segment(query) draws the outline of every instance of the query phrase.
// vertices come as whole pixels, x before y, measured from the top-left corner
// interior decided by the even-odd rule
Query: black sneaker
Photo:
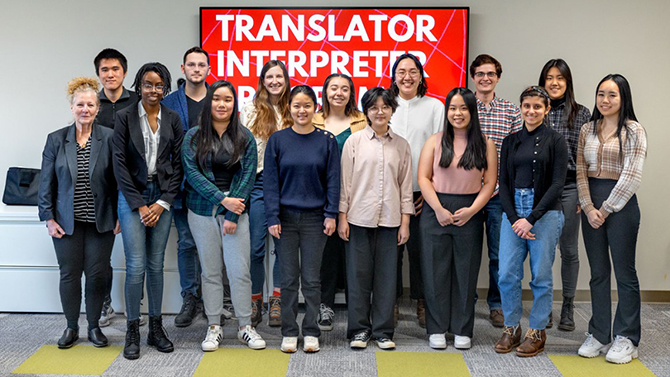
[[[319,313],[318,325],[321,331],[329,331],[333,330],[334,312],[331,308],[322,303],[320,304]]]
[[[367,345],[371,338],[371,334],[368,330],[364,330],[355,334],[350,342],[350,347],[354,349],[364,349],[368,346]]]
[[[175,318],[175,326],[180,327],[186,327],[190,325],[195,317],[197,312],[197,301],[195,297],[190,293],[186,293],[183,302],[181,309],[179,313]]]

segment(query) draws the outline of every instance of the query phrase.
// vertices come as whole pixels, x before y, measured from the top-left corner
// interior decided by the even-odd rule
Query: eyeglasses
[[[387,105],[383,105],[382,107],[374,106],[370,107],[368,110],[368,111],[373,113],[386,112],[391,111],[392,109],[391,107]]]
[[[410,71],[400,70],[396,71],[396,76],[399,78],[403,78],[409,74],[411,78],[412,77],[416,77],[420,75],[420,74],[419,70],[415,69],[408,70]]]
[[[479,71],[481,72],[477,72],[473,75],[477,78],[482,78],[485,76],[491,79],[497,77],[497,72],[492,71],[488,72],[483,72]]]
[[[151,84],[147,83],[141,85],[142,89],[143,89],[147,91],[153,91],[154,89],[159,92],[163,92],[165,87],[164,85],[157,85],[155,86]]]

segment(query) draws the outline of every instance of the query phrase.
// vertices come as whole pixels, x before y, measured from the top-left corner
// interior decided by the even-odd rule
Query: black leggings
[[[103,302],[106,293],[107,275],[110,264],[110,259],[115,237],[112,231],[101,233],[97,231],[95,223],[88,223],[75,221],[73,235],[64,235],[61,239],[53,238],[54,245],[60,272],[59,291],[64,314],[69,328],[78,329],[78,322],[82,295],[81,282],[82,272],[86,275],[85,290],[86,315],[89,329],[97,327],[101,312]]]

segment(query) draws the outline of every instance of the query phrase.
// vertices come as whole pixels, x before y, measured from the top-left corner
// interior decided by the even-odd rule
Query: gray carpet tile
[[[448,347],[445,352],[429,349],[427,333],[417,324],[415,303],[406,298],[401,300],[399,323],[394,338],[399,352],[444,352],[461,353],[473,377],[544,376],[561,376],[547,354],[575,355],[585,336],[591,311],[590,303],[577,303],[575,311],[576,331],[564,332],[554,328],[547,330],[546,352],[532,358],[518,358],[514,354],[498,355],[492,348],[502,331],[489,325],[487,304],[481,300],[476,307],[475,332],[470,350],[460,351],[453,348],[453,336],[448,336]],[[146,345],[147,326],[141,327],[141,359],[130,362],[119,355],[104,373],[104,377],[146,376],[175,377],[190,376],[195,372],[203,354],[199,346],[206,332],[207,322],[201,315],[190,327],[180,328],[174,327],[174,316],[165,316],[164,324],[175,345],[175,352],[165,355]],[[375,354],[379,349],[371,342],[367,350],[351,351],[346,338],[346,310],[342,306],[335,308],[336,319],[333,331],[323,332],[320,339],[321,351],[315,354],[306,354],[300,351],[290,356],[287,376],[314,377],[378,376]],[[65,326],[65,320],[61,314],[14,314],[0,313],[0,376],[7,376],[44,344],[55,344]],[[656,376],[670,376],[670,304],[642,304],[643,333],[639,351],[641,360]],[[104,330],[112,345],[123,346],[125,338],[125,317],[118,314]],[[258,329],[271,349],[278,349],[281,342],[281,329],[267,326],[267,314]],[[237,322],[229,319],[224,326],[224,340],[222,348],[245,348],[237,339]],[[530,302],[524,302],[522,328],[527,330]],[[86,323],[83,314],[79,321],[83,332],[78,344],[88,344],[85,333]],[[555,303],[553,308],[556,325],[560,316],[560,303]],[[261,361],[263,350],[257,353]],[[300,313],[298,321],[303,319]]]

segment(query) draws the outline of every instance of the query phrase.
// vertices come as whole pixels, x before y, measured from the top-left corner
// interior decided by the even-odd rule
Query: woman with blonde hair
[[[106,347],[109,341],[101,331],[98,324],[104,299],[111,254],[115,236],[119,231],[116,210],[117,193],[112,164],[112,130],[94,123],[99,108],[98,83],[94,78],[77,77],[68,83],[68,96],[74,120],[73,124],[49,134],[43,153],[38,204],[40,220],[46,221],[48,232],[53,241],[60,272],[59,290],[64,313],[67,321],[67,327],[57,344],[60,349],[71,348],[78,339],[78,321],[81,303],[81,275],[85,274],[85,301],[89,340],[97,347]]]

